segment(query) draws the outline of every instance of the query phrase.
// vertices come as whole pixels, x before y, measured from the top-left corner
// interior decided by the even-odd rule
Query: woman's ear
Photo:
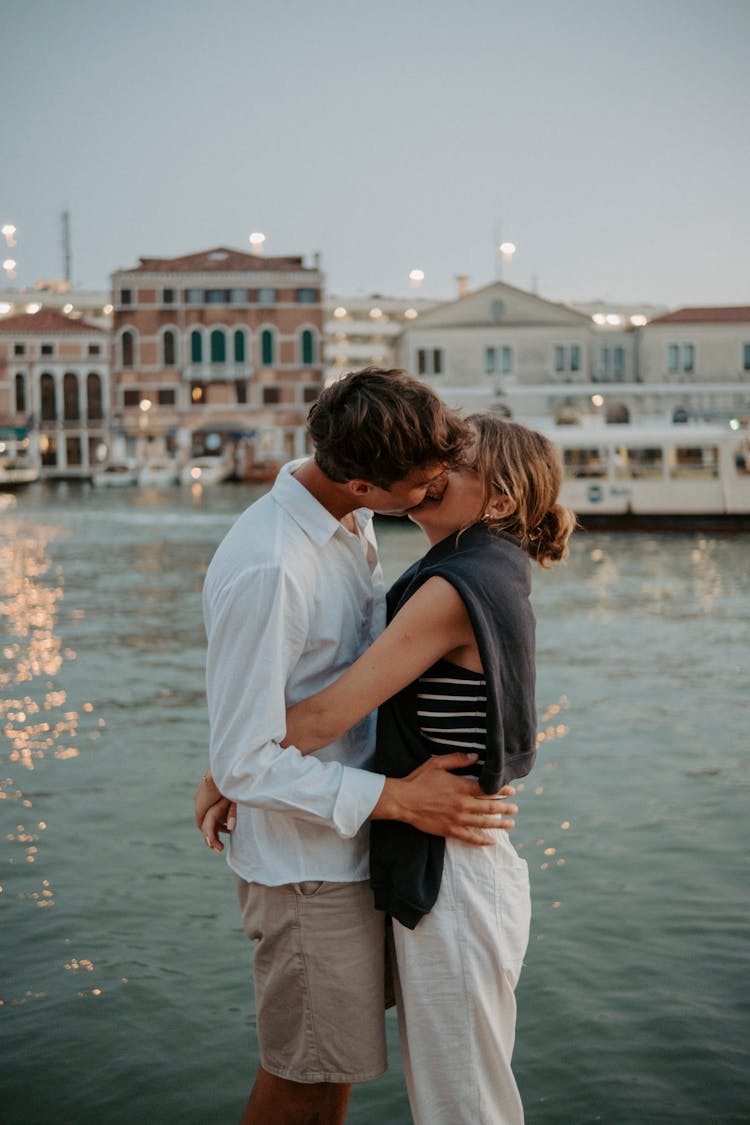
[[[504,518],[512,514],[516,509],[516,503],[510,496],[504,493],[497,493],[490,502],[486,510],[486,515],[494,519]]]

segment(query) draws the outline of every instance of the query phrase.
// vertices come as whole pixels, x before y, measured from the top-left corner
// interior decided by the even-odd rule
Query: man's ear
[[[370,492],[373,486],[368,482],[361,479],[353,479],[346,482],[349,489],[355,497],[360,498],[367,496]]]
[[[511,497],[504,493],[498,493],[492,499],[486,511],[486,515],[495,518],[504,518],[512,514],[516,509],[516,503]]]

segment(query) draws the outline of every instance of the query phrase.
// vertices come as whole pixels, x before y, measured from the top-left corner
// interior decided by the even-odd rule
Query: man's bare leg
[[[340,1083],[298,1083],[270,1074],[260,1066],[240,1125],[343,1125],[352,1088],[350,1084]]]

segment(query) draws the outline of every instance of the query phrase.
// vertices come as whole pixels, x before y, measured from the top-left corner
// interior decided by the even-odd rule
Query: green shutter
[[[225,334],[221,329],[216,329],[211,332],[210,339],[210,351],[212,363],[226,363],[226,339]]]
[[[243,330],[236,330],[234,334],[234,361],[241,364],[245,362],[245,338]]]
[[[202,337],[199,330],[193,330],[191,334],[191,359],[192,363],[202,363]]]

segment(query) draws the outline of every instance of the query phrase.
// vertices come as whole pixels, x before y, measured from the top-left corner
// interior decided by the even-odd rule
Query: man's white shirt
[[[385,778],[367,771],[374,750],[375,716],[371,714],[327,748],[303,757],[295,747],[280,748],[285,735],[285,708],[326,687],[356,660],[385,626],[385,593],[372,524],[372,513],[363,509],[353,513],[360,533],[349,532],[291,475],[301,461],[283,467],[272,489],[241,515],[217,550],[206,575],[203,598],[208,645],[207,670],[211,770],[220,790],[238,803],[237,825],[231,835],[227,862],[244,880],[272,885],[309,880],[356,881],[368,878],[368,818],[381,794]]]

